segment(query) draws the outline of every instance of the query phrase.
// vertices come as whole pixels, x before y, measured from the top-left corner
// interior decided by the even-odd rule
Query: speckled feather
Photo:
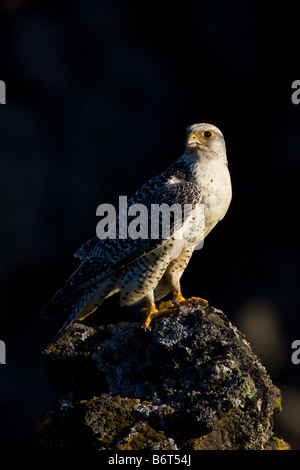
[[[151,231],[151,208],[153,204],[161,205],[166,204],[169,208],[174,204],[180,205],[183,211],[184,205],[189,205],[195,210],[199,203],[204,207],[204,214],[201,222],[197,221],[196,237],[185,238],[180,240],[176,239],[175,234],[182,225],[189,226],[194,218],[194,213],[190,213],[190,220],[184,219],[170,218],[170,236],[165,239],[162,235],[162,219],[159,220],[159,238],[126,238],[118,237],[118,226],[119,216],[116,222],[117,238],[101,239],[94,237],[82,246],[74,255],[82,261],[78,268],[57,293],[44,307],[42,314],[49,315],[57,311],[65,311],[69,315],[63,329],[76,319],[82,320],[96,309],[109,296],[120,292],[120,305],[132,305],[144,299],[151,305],[171,291],[180,292],[179,280],[187,265],[195,247],[226,214],[231,200],[231,184],[227,164],[227,159],[224,139],[220,130],[209,124],[196,124],[187,128],[186,152],[166,170],[148,181],[128,200],[127,207],[137,204],[143,204],[148,210],[148,235]],[[128,216],[126,229],[133,218]]]
[[[82,245],[75,255],[83,261],[66,283],[44,307],[44,314],[48,315],[57,310],[64,309],[69,306],[73,306],[82,295],[93,292],[93,287],[104,278],[113,274],[144,255],[149,253],[167,242],[167,240],[161,238],[157,239],[133,239],[129,237],[125,239],[108,239],[100,240],[97,236]],[[201,202],[201,190],[199,186],[189,180],[193,174],[193,165],[186,162],[184,157],[179,157],[167,170],[151,179],[140,188],[128,201],[128,207],[136,203],[144,204],[148,210],[149,218],[148,223],[150,228],[151,220],[151,204],[181,204],[196,204]],[[170,226],[170,236],[174,231],[174,225]],[[179,181],[175,183],[169,183],[174,178]],[[128,217],[128,224],[131,218]]]

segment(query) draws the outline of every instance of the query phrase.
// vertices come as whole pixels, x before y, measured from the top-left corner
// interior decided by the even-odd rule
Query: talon
[[[146,315],[146,319],[144,325],[146,329],[148,329],[153,318],[155,318],[158,316],[160,316],[159,311],[158,311],[154,302],[147,302],[147,308],[143,308],[142,307],[141,312]]]
[[[144,325],[146,329],[148,329],[150,325],[152,319],[151,319],[149,315],[145,321]]]
[[[156,310],[148,314],[147,318],[146,319],[144,324],[147,330],[149,328],[151,321],[155,318],[160,317],[163,313],[162,311]]]
[[[167,301],[161,302],[158,307],[159,310],[162,311],[160,310],[165,310],[174,308],[174,304],[173,301],[169,300]]]
[[[199,297],[192,297],[185,299],[182,295],[180,291],[173,291],[173,300],[165,301],[160,303],[157,310],[154,302],[147,302],[147,308],[140,308],[141,313],[145,315],[146,319],[144,325],[145,329],[148,329],[153,319],[169,314],[178,313],[180,305],[192,306],[193,305],[199,305],[203,307],[207,307],[209,305],[208,301]]]
[[[157,310],[155,303],[149,303],[148,307],[147,308],[143,308],[142,307],[141,312],[146,315],[146,319],[144,325],[146,329],[148,329],[150,325],[152,320],[155,318],[162,317],[160,316],[176,313],[178,313],[179,310],[178,305],[176,305],[174,301],[168,301],[164,302],[161,302]]]
[[[175,306],[175,308],[173,305],[173,308],[169,308],[158,310],[155,312],[150,313],[147,317],[144,325],[145,325],[146,328],[148,328],[152,320],[155,318],[161,317],[165,315],[176,314],[179,312],[179,308]]]
[[[205,307],[207,307],[209,304],[210,303],[206,300],[202,298],[198,297],[191,297],[185,301],[189,302],[186,304],[189,305],[199,305]]]

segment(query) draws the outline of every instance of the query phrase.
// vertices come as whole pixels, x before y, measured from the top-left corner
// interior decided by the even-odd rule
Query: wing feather
[[[42,314],[48,315],[55,311],[75,305],[83,295],[89,292],[93,293],[97,284],[106,277],[116,273],[126,266],[168,242],[162,236],[160,220],[159,235],[158,239],[146,238],[140,238],[134,239],[129,237],[125,239],[118,238],[114,239],[101,239],[95,237],[83,244],[74,256],[81,258],[81,263],[65,284],[44,307]],[[153,178],[141,187],[128,201],[128,207],[136,203],[145,205],[148,210],[148,231],[150,235],[151,215],[151,205],[156,204],[160,205],[165,203],[169,205],[178,204],[183,208],[184,204],[195,204],[200,203],[202,195],[199,186],[192,182],[186,180],[186,173],[181,171],[180,159],[165,172],[158,176]],[[170,236],[172,236],[175,229],[174,219],[170,219]],[[128,224],[132,221],[128,215]]]

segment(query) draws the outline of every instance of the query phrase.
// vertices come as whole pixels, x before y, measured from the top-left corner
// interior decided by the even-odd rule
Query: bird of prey
[[[171,217],[169,223],[169,236],[164,239],[160,229],[159,236],[144,238],[112,238],[100,239],[96,236],[83,245],[75,254],[81,262],[78,268],[71,276],[64,285],[44,307],[42,314],[48,316],[56,311],[65,311],[68,319],[63,326],[64,331],[74,320],[82,320],[95,311],[105,299],[116,293],[120,293],[120,306],[130,306],[145,300],[146,328],[150,325],[152,319],[163,314],[166,309],[157,307],[157,301],[172,292],[173,296],[172,306],[185,301],[180,289],[180,279],[196,247],[225,215],[230,205],[232,194],[224,137],[221,131],[214,125],[200,123],[188,127],[184,154],[159,175],[152,178],[139,189],[128,201],[128,206],[135,204],[142,204],[150,210],[147,224],[151,224],[151,208],[153,204],[179,205],[182,209],[186,205],[192,208],[187,219],[182,218],[179,224]],[[194,219],[193,212],[201,204],[203,208],[203,218],[200,226],[189,235],[176,237],[177,231]],[[208,302],[200,298],[204,306]]]

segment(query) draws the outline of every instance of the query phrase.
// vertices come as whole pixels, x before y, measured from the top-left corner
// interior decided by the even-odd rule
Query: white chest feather
[[[198,184],[203,192],[203,197],[201,202],[204,206],[205,224],[205,237],[209,232],[225,215],[230,205],[232,195],[231,182],[230,176],[227,165],[217,160],[209,160],[204,157],[195,167],[195,173],[194,182]]]

